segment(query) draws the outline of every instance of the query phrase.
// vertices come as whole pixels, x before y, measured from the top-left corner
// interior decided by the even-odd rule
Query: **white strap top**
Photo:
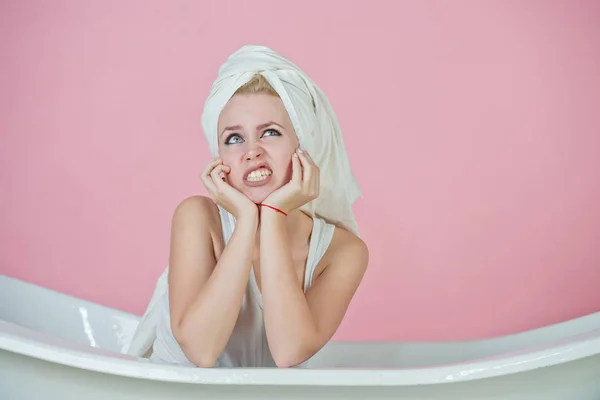
[[[239,316],[231,336],[223,352],[216,362],[216,367],[275,367],[267,342],[262,311],[262,296],[258,287],[254,273],[252,268]],[[153,295],[137,329],[127,353],[138,356],[146,356],[151,352],[150,357],[153,361],[193,366],[181,349],[174,337],[170,328],[168,284],[168,266],[159,278]],[[304,287],[305,292],[310,288],[315,270],[330,244],[336,226],[314,217],[305,272]],[[219,206],[224,241],[226,245],[235,229],[235,218]]]

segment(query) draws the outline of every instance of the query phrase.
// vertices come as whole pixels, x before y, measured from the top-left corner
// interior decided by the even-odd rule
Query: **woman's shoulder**
[[[192,195],[182,200],[176,207],[175,211],[175,215],[179,215],[183,214],[186,216],[193,216],[202,215],[203,217],[218,216],[219,212],[218,207],[214,201],[210,198],[205,196],[199,195]]]
[[[350,231],[339,226],[333,225],[334,231],[328,248],[324,255],[322,265],[319,269],[319,274],[329,267],[339,265],[355,265],[358,273],[363,273],[368,264],[369,256],[369,252],[367,244],[359,237]]]
[[[368,257],[368,253],[369,253],[367,245],[362,239],[350,231],[336,225],[330,246],[333,254],[352,254],[361,258]]]
[[[194,195],[184,199],[177,205],[173,214],[173,219],[172,223],[174,227],[178,226],[183,227],[187,226],[210,230],[221,229],[220,212],[217,205],[211,198],[200,195]]]

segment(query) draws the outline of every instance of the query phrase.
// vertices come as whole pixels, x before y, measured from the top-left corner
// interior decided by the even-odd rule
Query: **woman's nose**
[[[257,145],[252,145],[248,150],[246,154],[246,160],[249,161],[258,158],[263,155],[263,150]]]

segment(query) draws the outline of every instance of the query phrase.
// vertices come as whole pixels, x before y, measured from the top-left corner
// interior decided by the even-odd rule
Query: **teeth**
[[[254,181],[252,182],[260,181],[265,179],[273,173],[265,168],[261,168],[250,173],[247,178],[248,181]]]

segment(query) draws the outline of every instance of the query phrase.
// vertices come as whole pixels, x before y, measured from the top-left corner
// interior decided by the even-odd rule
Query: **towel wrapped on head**
[[[338,120],[327,97],[311,78],[293,63],[268,47],[249,45],[241,48],[232,54],[221,67],[206,102],[202,116],[202,126],[213,157],[218,157],[218,137],[217,126],[220,113],[234,93],[257,74],[263,75],[280,97],[290,117],[301,146],[310,154],[320,171],[320,190],[319,197],[301,208],[310,215],[319,217],[359,235],[357,224],[351,206],[361,195],[361,190],[352,173]]]

